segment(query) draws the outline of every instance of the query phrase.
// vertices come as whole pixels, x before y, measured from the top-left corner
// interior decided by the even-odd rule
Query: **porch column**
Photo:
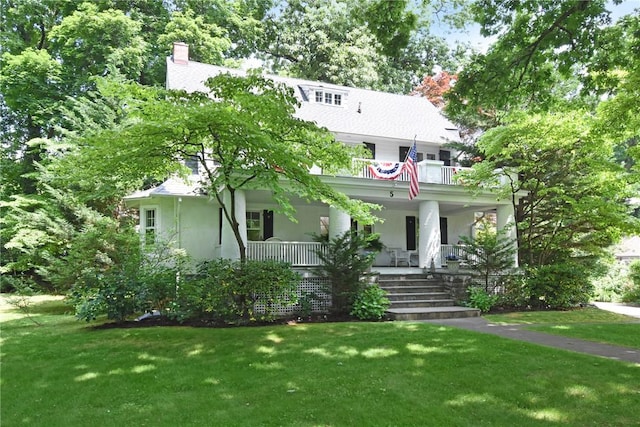
[[[437,268],[441,268],[441,260],[440,253],[441,239],[440,224],[439,203],[436,201],[422,201],[419,205],[419,240],[418,244],[419,256],[419,266],[423,268],[431,266],[432,259]]]
[[[351,219],[350,215],[340,210],[330,206],[329,213],[329,238],[331,239],[340,235],[341,235],[350,230],[351,226]]]
[[[222,225],[221,248],[221,257],[225,259],[238,260],[240,259],[240,250],[231,226],[227,220],[223,212]],[[246,200],[244,191],[240,190],[235,190],[235,206],[236,218],[239,224],[239,231],[246,247],[247,242],[246,221]],[[223,199],[225,206],[231,207],[231,194],[226,190],[224,190]]]
[[[504,236],[509,239],[513,240],[517,250],[517,234],[515,220],[515,212],[512,204],[507,205],[499,205],[496,210],[496,226],[498,230],[504,230]],[[518,260],[517,251],[515,252],[513,261],[514,263],[514,267],[518,267]]]

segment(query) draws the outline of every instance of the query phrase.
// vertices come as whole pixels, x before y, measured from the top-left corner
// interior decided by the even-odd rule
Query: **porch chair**
[[[405,263],[409,267],[411,266],[411,262],[410,258],[412,252],[404,250],[400,248],[387,248],[387,252],[389,253],[391,260],[390,265],[397,267],[399,263]]]

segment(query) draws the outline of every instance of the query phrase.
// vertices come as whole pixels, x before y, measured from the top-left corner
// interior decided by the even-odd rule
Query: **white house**
[[[423,267],[443,265],[445,256],[453,251],[460,236],[472,236],[474,225],[480,215],[491,215],[500,229],[513,223],[514,213],[510,200],[499,200],[491,190],[485,190],[472,197],[467,189],[452,177],[462,169],[453,162],[454,154],[443,144],[459,140],[458,130],[426,98],[393,94],[279,76],[265,76],[293,87],[301,105],[296,116],[327,128],[334,133],[336,139],[346,144],[366,144],[374,158],[355,176],[323,176],[324,180],[351,197],[382,205],[383,209],[376,214],[384,221],[371,226],[354,223],[347,214],[319,202],[311,203],[292,197],[299,221],[295,223],[274,212],[276,205],[268,191],[240,191],[236,207],[242,218],[241,229],[247,239],[247,255],[250,259],[279,258],[290,262],[296,267],[309,267],[318,263],[313,250],[318,246],[311,237],[312,233],[338,235],[353,227],[359,231],[379,233],[387,249],[377,257],[376,265],[409,265]],[[197,261],[220,257],[233,259],[238,256],[237,245],[230,228],[222,216],[220,208],[212,198],[200,194],[195,184],[172,177],[160,186],[125,197],[127,204],[140,210],[140,232],[144,235],[169,235]],[[221,72],[243,73],[235,70],[189,61],[187,45],[177,43],[174,47],[174,55],[167,59],[166,88],[205,91],[204,80]],[[409,175],[403,170],[395,180],[380,179],[380,175],[403,169],[403,162],[415,139],[417,149],[419,193],[414,199],[409,199]]]

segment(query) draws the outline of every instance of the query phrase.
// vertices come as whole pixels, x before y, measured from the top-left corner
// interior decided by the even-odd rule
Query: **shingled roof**
[[[446,119],[425,97],[394,94],[300,79],[271,75],[264,76],[285,84],[293,88],[302,105],[295,115],[302,119],[311,121],[339,135],[361,136],[361,141],[377,137],[411,141],[415,138],[418,143],[427,143],[444,144],[451,141],[459,141],[459,134],[456,126]],[[185,64],[175,63],[170,56],[167,60],[167,72],[166,85],[168,89],[182,89],[190,92],[197,91],[206,92],[204,82],[209,78],[221,73],[229,73],[242,76],[244,71],[189,61]],[[309,91],[319,89],[343,94],[342,106],[328,105],[314,102],[308,98]]]

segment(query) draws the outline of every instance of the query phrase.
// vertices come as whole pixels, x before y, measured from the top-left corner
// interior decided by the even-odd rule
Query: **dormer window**
[[[184,163],[186,167],[190,169],[193,175],[197,175],[199,172],[199,159],[197,155],[191,155],[184,159]]]
[[[321,103],[329,105],[342,106],[343,104],[343,98],[344,94],[324,89],[315,89],[315,103]]]

